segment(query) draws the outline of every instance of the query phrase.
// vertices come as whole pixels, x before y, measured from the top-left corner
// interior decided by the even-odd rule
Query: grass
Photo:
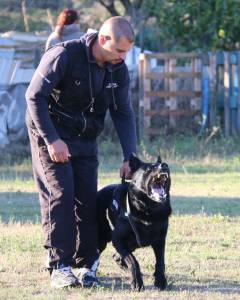
[[[41,229],[39,224],[11,222],[7,224],[1,223],[1,231],[0,250],[2,254],[0,260],[0,282],[1,286],[0,299],[133,299],[160,299],[185,299],[237,299],[239,292],[239,266],[239,241],[237,237],[239,230],[239,219],[220,215],[190,214],[173,216],[170,220],[170,226],[167,243],[166,259],[167,263],[167,272],[169,284],[169,289],[161,294],[152,287],[152,275],[154,267],[154,259],[151,249],[140,249],[135,253],[141,264],[146,290],[140,293],[130,292],[129,287],[129,277],[116,266],[111,258],[114,251],[110,245],[103,255],[99,271],[100,278],[106,287],[96,290],[88,290],[74,289],[67,291],[53,291],[49,289],[49,278],[42,266],[45,258],[41,246]]]
[[[114,250],[110,244],[102,256],[99,274],[104,286],[95,290],[74,289],[62,291],[54,291],[49,288],[49,278],[43,267],[45,259],[45,254],[42,245],[42,234],[40,219],[38,199],[31,173],[31,165],[29,161],[16,165],[1,165],[0,170],[0,213],[1,217],[0,226],[0,299],[64,299],[68,300],[79,299],[197,299],[240,299],[240,246],[239,239],[240,217],[240,178],[239,145],[228,142],[228,149],[224,149],[222,144],[201,147],[202,140],[195,143],[191,140],[180,142],[176,140],[170,148],[166,142],[167,150],[161,151],[162,156],[170,163],[172,174],[172,186],[171,190],[173,211],[168,234],[166,250],[166,269],[169,285],[168,291],[162,292],[156,291],[153,286],[154,257],[150,248],[138,249],[136,255],[140,263],[146,288],[144,292],[137,293],[130,291],[129,280],[129,274],[121,271],[111,258]],[[104,144],[101,150],[105,152],[101,157],[99,182],[100,187],[113,182],[119,182],[118,171],[120,164],[118,151],[115,146]],[[155,143],[148,152],[142,144],[141,149],[144,159],[154,160],[159,146]],[[186,143],[192,147],[192,152],[188,148]],[[219,150],[214,154],[214,147]]]

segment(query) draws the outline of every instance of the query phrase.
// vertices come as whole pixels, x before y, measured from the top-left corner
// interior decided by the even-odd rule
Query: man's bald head
[[[133,29],[131,25],[127,20],[126,18],[120,16],[116,16],[108,19],[104,22],[99,31],[99,35],[103,35],[110,39],[114,39],[117,43],[121,37],[123,37],[127,39],[130,43],[134,43],[134,33]]]

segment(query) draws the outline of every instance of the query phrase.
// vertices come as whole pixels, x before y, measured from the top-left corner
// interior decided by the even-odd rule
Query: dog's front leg
[[[152,243],[152,248],[153,248],[156,260],[155,267],[154,277],[155,277],[154,285],[159,289],[162,290],[166,289],[167,285],[167,280],[165,274],[165,260],[164,256],[165,252],[165,243],[166,235],[165,235],[158,241],[153,244]]]
[[[115,236],[116,237],[112,239],[113,245],[121,257],[123,263],[128,267],[126,268],[130,270],[132,278],[131,287],[133,290],[137,290],[140,291],[144,289],[144,286],[142,277],[139,264],[135,257],[128,249],[124,244],[120,238]]]

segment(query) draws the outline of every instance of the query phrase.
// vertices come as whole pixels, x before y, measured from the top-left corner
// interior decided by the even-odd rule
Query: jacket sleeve
[[[67,56],[65,48],[61,46],[57,46],[52,48],[44,54],[34,74],[26,93],[27,108],[34,124],[38,132],[47,144],[51,143],[58,139],[59,137],[49,115],[48,106],[48,101],[51,94],[53,90],[65,74],[67,62]]]
[[[128,72],[127,70],[125,82],[115,95],[116,97],[115,101],[117,106],[110,105],[110,114],[116,129],[117,133],[119,137],[123,153],[124,161],[129,160],[131,153],[136,153],[136,146],[137,142],[136,131],[136,126],[135,115],[132,106],[129,93],[129,81],[130,83],[129,76]]]

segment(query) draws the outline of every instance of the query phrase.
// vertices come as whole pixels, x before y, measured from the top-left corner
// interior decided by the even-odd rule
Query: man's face
[[[116,64],[121,62],[125,59],[128,52],[132,47],[134,43],[130,43],[125,37],[120,37],[120,38],[117,43],[114,39],[108,39],[107,37],[103,37],[101,44],[102,48],[102,52],[105,62],[109,62],[113,64]]]

